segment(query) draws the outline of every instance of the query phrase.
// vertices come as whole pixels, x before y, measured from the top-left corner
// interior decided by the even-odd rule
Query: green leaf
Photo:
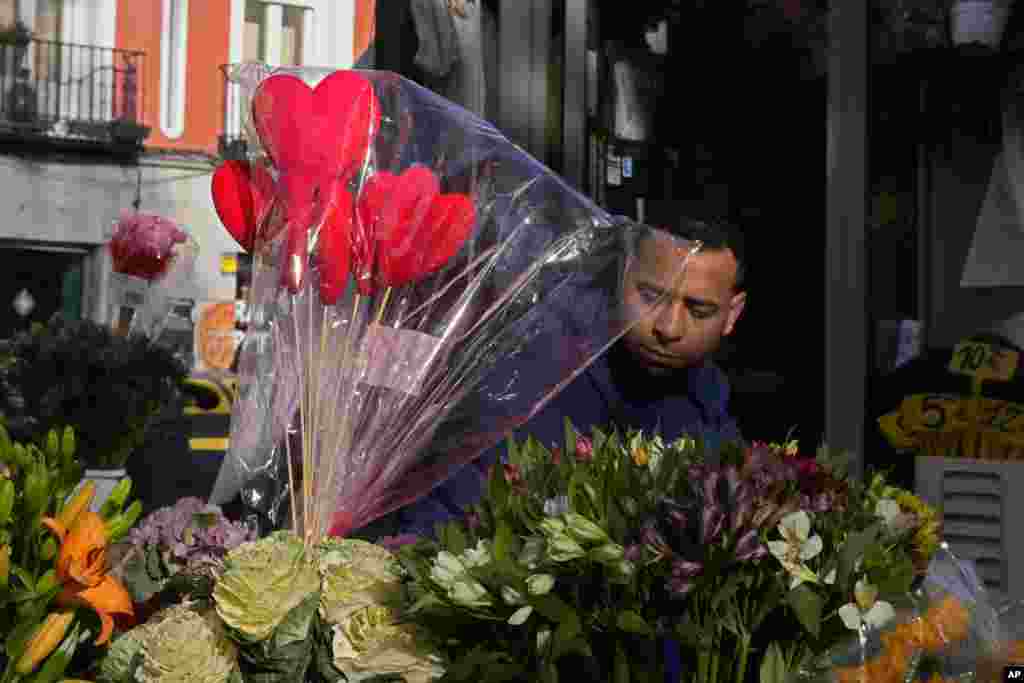
[[[529,596],[528,601],[540,615],[553,622],[560,623],[569,619],[576,618],[576,612],[570,605],[553,593],[541,596]]]
[[[439,526],[438,538],[442,546],[454,555],[461,555],[467,548],[467,539],[461,523],[456,521],[452,521]]]
[[[630,683],[631,679],[630,674],[629,660],[621,643],[617,643],[614,664],[614,673],[613,677],[614,683]]]
[[[488,495],[491,504],[497,514],[504,510],[507,504],[510,491],[510,487],[504,476],[504,468],[499,460],[491,467],[491,475],[488,487]],[[512,455],[516,450],[515,440],[510,437],[507,442],[511,459]]]
[[[562,459],[575,461],[576,443],[576,432],[569,418],[565,416],[564,421],[564,428],[565,448]]]
[[[786,679],[786,668],[784,656],[777,642],[772,642],[767,649],[761,664],[760,671],[760,683],[785,683]]]
[[[649,636],[653,635],[653,631],[641,615],[635,611],[629,610],[625,610],[618,613],[616,624],[619,629],[626,632],[645,636]]]
[[[820,595],[810,586],[806,584],[802,584],[788,593],[788,601],[795,613],[802,626],[816,639],[820,634],[821,620],[824,603]]]
[[[841,588],[847,587],[854,567],[857,561],[865,552],[870,545],[874,543],[879,534],[880,526],[876,523],[861,532],[857,532],[849,535],[842,547],[839,558],[837,582]]]

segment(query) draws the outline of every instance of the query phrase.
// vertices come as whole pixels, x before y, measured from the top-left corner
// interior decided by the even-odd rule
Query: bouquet
[[[231,448],[210,500],[223,504],[239,492],[276,527],[289,527],[310,548],[327,535],[343,535],[419,497],[520,425],[640,318],[658,313],[663,296],[632,307],[619,305],[622,279],[635,266],[637,242],[651,237],[676,256],[677,271],[659,274],[665,292],[676,289],[688,256],[700,246],[608,216],[507,140],[489,124],[411,82],[389,73],[276,69],[248,63],[229,72],[248,95],[254,158],[222,165],[213,177],[213,200],[224,225],[253,256],[252,321],[240,355],[240,398],[232,421]],[[280,513],[286,500],[291,516]]]
[[[159,338],[173,303],[172,295],[180,296],[191,286],[198,243],[172,220],[157,215],[126,212],[119,217],[109,244],[113,270],[111,324],[121,335],[140,334],[154,341]]]
[[[917,680],[937,683],[957,680],[1002,681],[1004,666],[1021,663],[1022,642],[992,604],[971,565],[958,560],[943,543],[932,563],[926,578],[908,597],[908,604],[886,623],[864,623],[856,635],[819,656],[800,673],[801,681],[874,682]]]
[[[885,487],[881,477],[868,489],[848,481],[842,459],[823,451],[814,458],[799,457],[796,444],[725,447],[718,463],[710,463],[700,442],[685,438],[669,444],[641,433],[577,435],[568,425],[565,446],[550,451],[529,438],[525,444],[510,443],[508,462],[493,468],[486,499],[467,518],[438,529],[438,541],[423,540],[403,547],[400,553],[413,580],[411,618],[436,636],[451,680],[553,680],[562,667],[585,667],[593,680],[663,680],[666,670],[689,681],[784,681],[815,654],[828,651],[866,623],[884,623],[893,617],[888,603],[908,594],[933,552],[934,513],[910,494]]]
[[[6,646],[0,658],[4,681],[61,679],[76,652],[107,645],[117,625],[123,626],[133,618],[133,607],[123,584],[109,571],[106,560],[110,544],[122,539],[142,510],[138,500],[126,506],[131,481],[123,480],[97,514],[89,509],[96,491],[93,482],[81,483],[81,466],[75,458],[76,442],[74,430],[50,431],[39,445],[12,442],[4,428],[0,426],[0,633]]]

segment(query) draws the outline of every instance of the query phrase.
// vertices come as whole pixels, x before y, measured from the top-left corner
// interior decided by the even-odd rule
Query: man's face
[[[723,337],[730,334],[744,307],[746,295],[735,291],[737,263],[733,253],[728,249],[703,250],[688,258],[684,275],[680,275],[680,266],[688,251],[664,234],[642,240],[637,254],[626,275],[624,285],[623,304],[628,320],[637,320],[622,341],[640,365],[653,374],[661,374],[698,365],[719,346]]]

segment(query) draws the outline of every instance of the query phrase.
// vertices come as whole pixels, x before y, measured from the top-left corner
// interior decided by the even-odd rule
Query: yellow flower
[[[334,625],[333,652],[335,666],[351,679],[368,674],[398,674],[411,683],[424,683],[440,676],[445,673],[438,660],[423,644],[422,638],[413,625],[400,623],[395,613],[387,607],[372,605],[349,615],[343,622]]]

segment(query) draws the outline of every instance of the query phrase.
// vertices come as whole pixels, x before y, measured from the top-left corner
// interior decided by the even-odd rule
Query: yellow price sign
[[[1019,363],[1019,354],[1015,351],[995,347],[981,342],[968,341],[958,344],[955,348],[948,367],[949,371],[953,373],[970,376],[978,380],[1007,382],[1014,377]]]

